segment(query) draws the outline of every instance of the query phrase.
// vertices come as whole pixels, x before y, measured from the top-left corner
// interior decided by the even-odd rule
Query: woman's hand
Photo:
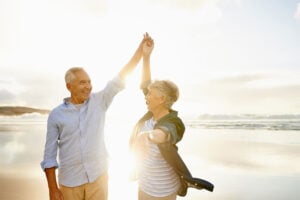
[[[143,56],[150,56],[150,54],[151,54],[154,47],[154,42],[152,38],[150,37],[148,33],[146,33],[144,34],[143,45]]]

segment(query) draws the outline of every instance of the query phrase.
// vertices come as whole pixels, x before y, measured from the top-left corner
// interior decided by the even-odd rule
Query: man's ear
[[[70,83],[66,83],[66,87],[70,92],[71,87]]]

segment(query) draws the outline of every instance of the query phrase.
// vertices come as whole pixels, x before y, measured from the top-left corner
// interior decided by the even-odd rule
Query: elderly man
[[[108,166],[108,157],[106,148],[104,142],[104,124],[106,112],[116,94],[122,90],[125,86],[125,78],[137,65],[141,58],[143,53],[143,46],[147,44],[147,41],[152,38],[146,33],[141,43],[129,61],[120,71],[117,76],[108,82],[104,89],[98,92],[92,93],[92,86],[90,78],[88,74],[83,68],[75,67],[68,70],[65,75],[66,86],[70,93],[70,97],[65,98],[62,104],[53,109],[49,115],[47,123],[47,134],[43,161],[41,162],[41,166],[46,175],[49,189],[50,200],[106,200],[108,191],[108,178],[107,174]],[[58,183],[56,179],[56,170],[58,167]],[[57,162],[57,152],[58,154],[59,162]]]

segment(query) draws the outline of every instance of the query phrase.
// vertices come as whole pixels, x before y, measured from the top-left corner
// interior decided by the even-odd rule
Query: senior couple
[[[110,80],[102,90],[92,93],[92,84],[88,74],[82,67],[71,67],[65,74],[66,87],[70,93],[69,97],[64,98],[62,103],[53,109],[48,116],[47,125],[47,132],[43,159],[41,166],[45,173],[47,180],[50,200],[108,200],[108,155],[104,139],[104,126],[106,112],[116,95],[125,88],[125,79],[136,67],[141,59],[143,60],[142,69],[141,88],[144,94],[148,110],[137,123],[130,138],[129,147],[136,154],[138,169],[137,179],[139,187],[138,200],[175,200],[177,195],[185,196],[188,186],[213,191],[213,185],[207,181],[193,177],[178,154],[176,145],[183,137],[185,127],[177,112],[171,108],[173,103],[177,101],[179,94],[178,87],[172,82],[168,80],[161,80],[151,81],[150,58],[155,43],[148,33],[145,33],[138,47],[130,59],[114,78]],[[58,168],[58,176],[55,175]]]

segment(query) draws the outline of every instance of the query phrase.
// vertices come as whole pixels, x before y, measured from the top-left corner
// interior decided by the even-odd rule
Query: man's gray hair
[[[82,67],[73,67],[69,69],[68,69],[66,73],[65,74],[65,81],[66,83],[70,83],[75,77],[74,73],[76,73],[78,71],[84,71],[84,68]]]

